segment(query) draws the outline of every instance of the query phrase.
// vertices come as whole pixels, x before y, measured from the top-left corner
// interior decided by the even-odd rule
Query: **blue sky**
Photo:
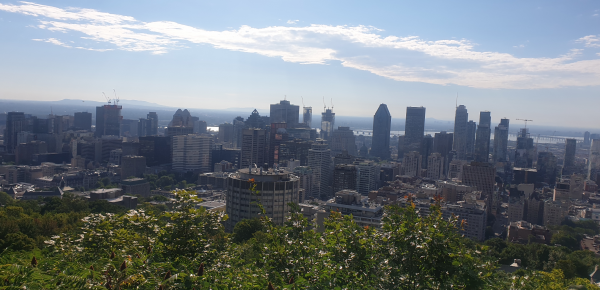
[[[456,93],[476,121],[479,111],[490,110],[494,124],[504,117],[533,119],[536,125],[557,125],[598,128],[600,122],[600,1],[417,1],[211,1],[48,1],[24,2],[0,0],[0,99],[58,100],[67,98],[102,101],[101,92],[116,89],[122,99],[137,99],[177,107],[218,109],[255,107],[262,109],[286,96],[294,103],[301,105],[301,99],[317,113],[321,110],[322,98],[332,99],[338,115],[372,116],[380,103],[387,103],[393,118],[403,118],[406,106],[426,106],[428,118],[453,120]]]

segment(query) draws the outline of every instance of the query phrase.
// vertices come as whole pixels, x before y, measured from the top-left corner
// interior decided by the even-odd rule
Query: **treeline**
[[[460,236],[457,230],[467,225],[456,217],[443,219],[439,205],[433,206],[428,217],[420,217],[414,206],[387,208],[382,229],[358,226],[351,218],[335,212],[326,220],[323,232],[316,231],[308,220],[295,208],[283,226],[275,225],[265,216],[239,224],[233,234],[224,233],[222,223],[227,216],[195,207],[198,200],[194,192],[179,191],[175,202],[165,212],[130,211],[123,214],[101,213],[87,215],[72,229],[51,237],[43,243],[47,245],[41,252],[4,251],[0,260],[0,288],[21,289],[287,289],[565,289],[576,286],[600,290],[586,279],[565,277],[560,267],[554,265],[551,272],[539,271],[522,271],[514,275],[499,271],[494,246],[477,244]]]

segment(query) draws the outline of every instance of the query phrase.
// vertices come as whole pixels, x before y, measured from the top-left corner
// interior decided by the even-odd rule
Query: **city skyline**
[[[122,98],[148,101],[160,104],[192,108],[223,109],[239,107],[240,101],[250,99],[256,108],[267,108],[274,100],[286,98],[298,106],[303,102],[317,113],[324,96],[328,107],[332,99],[339,116],[370,116],[379,102],[388,104],[392,116],[402,116],[405,106],[428,107],[428,116],[441,120],[453,120],[457,93],[459,104],[465,104],[471,112],[490,111],[500,118],[524,118],[536,120],[536,124],[589,127],[600,122],[593,109],[600,104],[599,5],[589,0],[570,5],[559,2],[521,3],[473,3],[465,9],[440,2],[430,7],[424,4],[346,5],[343,14],[315,10],[317,3],[271,5],[267,2],[248,4],[233,1],[219,4],[185,3],[188,11],[182,11],[181,6],[155,2],[142,11],[129,4],[108,1],[101,4],[64,1],[51,3],[47,1],[28,2],[2,1],[0,5],[0,26],[6,45],[0,48],[0,59],[5,64],[0,72],[3,76],[0,99],[60,100],[66,98],[103,101],[101,92],[115,88]],[[214,14],[230,4],[229,17],[218,17]],[[373,17],[373,15],[389,16],[391,10],[403,17]],[[341,3],[331,2],[324,8],[332,8]],[[433,20],[421,23],[417,21],[426,16]],[[563,118],[554,118],[558,110]],[[511,21],[503,20],[509,14]]]

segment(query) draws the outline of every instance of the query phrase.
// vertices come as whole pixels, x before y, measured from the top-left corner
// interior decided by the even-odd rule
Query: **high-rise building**
[[[300,189],[302,189],[302,193],[299,197],[299,202],[302,203],[308,196],[312,191],[312,187],[314,183],[314,176],[313,172],[311,168],[307,166],[297,166],[293,171],[295,176],[299,178],[300,185]]]
[[[391,119],[391,115],[386,104],[380,104],[380,105],[374,116],[373,123],[373,131],[371,151],[370,155],[384,159],[390,159],[390,141]]]
[[[589,131],[585,131],[584,134],[584,139],[583,144],[584,146],[588,146],[591,145],[591,133]]]
[[[295,105],[292,105],[289,101],[285,100],[281,100],[279,104],[270,104],[270,123],[287,123],[287,128],[294,128],[298,125],[299,121],[299,106]]]
[[[355,161],[354,164],[356,167],[356,191],[363,195],[368,195],[370,191],[375,190],[379,188],[380,175],[381,167],[376,163],[372,161]]]
[[[88,112],[75,112],[74,115],[74,124],[75,130],[82,130],[91,131],[92,119],[92,114]]]
[[[271,169],[266,169],[262,168],[245,168],[238,170],[238,172],[229,176],[226,182],[227,186],[226,195],[226,208],[225,212],[229,218],[225,223],[225,230],[231,233],[238,222],[244,219],[251,219],[260,215],[261,211],[260,204],[265,212],[264,214],[276,225],[282,225],[286,217],[291,210],[289,203],[298,203],[299,197],[300,185],[299,178],[287,171],[275,171]],[[251,189],[255,188],[255,192]]]
[[[335,113],[332,112],[333,108],[329,109],[330,108],[325,108],[325,112],[322,113],[321,122],[321,138],[325,140],[330,140],[333,130],[335,123]]]
[[[207,133],[207,125],[206,121],[198,120],[199,121],[194,121],[194,123],[193,130],[194,134],[203,134]]]
[[[168,164],[172,162],[171,154],[172,154],[171,146],[172,138],[165,136],[147,136],[145,137],[140,137],[139,140],[140,147],[139,150],[139,155],[146,157],[147,166],[151,167],[156,166]]]
[[[156,112],[149,112],[147,115],[147,119],[151,121],[150,122],[148,130],[146,134],[148,136],[157,136],[158,134],[158,117]]]
[[[138,135],[139,124],[139,120],[122,119],[121,121],[121,125],[120,132],[122,137],[137,137]]]
[[[508,143],[509,123],[509,119],[501,119],[499,126],[495,127],[494,133],[494,137],[493,156],[492,158],[494,162],[506,162],[508,153]]]
[[[476,138],[476,122],[470,120],[467,124],[467,137],[466,152],[467,150],[466,159],[468,160],[472,160],[474,156],[474,150]]]
[[[412,152],[405,153],[404,156],[402,163],[402,170],[404,174],[403,175],[414,177],[418,177],[421,176],[421,172],[422,156],[416,151],[410,151]]]
[[[333,131],[331,141],[331,149],[333,154],[339,154],[345,151],[349,154],[353,156],[357,156],[358,152],[356,146],[356,140],[353,131],[348,127],[338,127],[338,129]]]
[[[557,158],[550,152],[539,152],[536,166],[537,170],[537,182],[541,183],[545,183],[549,185],[552,185],[556,183],[557,167]]]
[[[448,133],[445,131],[441,131],[443,132],[435,133],[434,138],[434,147],[433,152],[436,152],[441,154],[441,156],[445,158],[452,150],[454,135],[453,133]]]
[[[424,135],[425,117],[426,107],[407,107],[406,114],[404,142],[405,140],[405,151],[419,151]]]
[[[95,135],[98,139],[103,136],[120,136],[120,130],[122,117],[121,114],[122,106],[116,105],[105,105],[96,107],[96,128]]]
[[[431,153],[428,157],[427,178],[435,180],[439,180],[442,179],[443,175],[443,171],[444,159],[441,155],[440,153]]]
[[[479,125],[476,132],[476,142],[474,154],[474,160],[477,162],[489,162],[489,150],[491,130],[491,116],[489,111],[481,111],[480,114],[480,118]]]
[[[427,169],[428,163],[427,157],[434,151],[434,140],[432,136],[428,134],[424,136],[421,142],[420,149],[420,153],[422,157],[422,166],[421,164],[422,169]]]
[[[251,128],[264,129],[266,124],[263,117],[260,116],[259,112],[255,109],[254,109],[250,116],[246,119],[245,123],[247,127]]]
[[[598,173],[600,173],[600,139],[592,139],[590,149],[590,155],[588,163],[588,169],[587,178],[590,180],[595,180]]]
[[[317,139],[317,141],[312,144],[308,154],[308,165],[313,171],[315,178],[315,182],[311,196],[323,200],[328,200],[332,195],[332,185],[333,163],[331,157],[331,151],[327,143],[321,139]]]
[[[577,140],[575,139],[566,139],[565,148],[564,162],[563,164],[562,175],[570,175],[574,173],[575,171],[575,164],[576,146]]]
[[[351,190],[356,190],[357,178],[357,169],[355,165],[349,164],[340,164],[335,166],[333,177],[333,192],[336,193],[342,190],[348,189]]]
[[[134,156],[128,155],[121,157],[121,180],[129,179],[127,178],[132,177],[142,177],[145,172],[146,166],[146,158],[142,156]]]
[[[272,123],[271,125],[269,143],[268,156],[269,160],[268,163],[271,168],[276,164],[280,164],[280,157],[282,157],[280,148],[282,143],[288,141],[288,134],[286,130],[288,124],[284,122],[282,123]]]
[[[471,162],[473,163],[463,165],[462,180],[463,184],[476,187],[485,196],[490,196],[494,193],[495,185],[495,180],[496,170],[491,164],[487,163],[483,163]]]
[[[233,148],[233,143],[234,135],[233,124],[229,123],[224,123],[219,125],[219,129],[218,136],[219,143],[223,144],[227,148]]]
[[[173,159],[172,169],[175,171],[191,171],[203,173],[206,172],[211,172],[212,164],[211,152],[213,140],[211,136],[199,135],[192,135],[183,135],[173,136],[173,149],[172,153]]]
[[[267,135],[266,130],[258,129],[243,129],[242,145],[241,156],[241,160],[240,164],[241,168],[258,167],[262,166],[268,162],[267,151],[268,147],[267,140]]]
[[[528,130],[523,128],[517,138],[517,145],[515,155],[515,159],[514,166],[522,168],[532,168],[533,164],[534,156],[534,146],[533,139],[529,137]]]
[[[151,136],[151,125],[152,121],[148,119],[140,118],[138,122],[138,130],[137,130],[139,138],[140,137]]]
[[[457,159],[462,160],[466,160],[467,144],[467,131],[468,113],[466,107],[463,105],[461,105],[456,108],[454,128],[453,146],[453,150],[457,152]]]
[[[303,107],[303,122],[308,128],[312,128],[312,107]]]
[[[26,127],[25,120],[25,116],[23,112],[8,112],[6,120],[6,126],[4,134],[4,144],[8,153],[14,153],[17,146],[18,145],[17,138],[18,133],[24,131],[25,125]]]
[[[233,120],[233,140],[232,145],[233,143],[233,148],[240,149],[241,149],[242,143],[243,131],[246,127],[244,120],[240,115]]]

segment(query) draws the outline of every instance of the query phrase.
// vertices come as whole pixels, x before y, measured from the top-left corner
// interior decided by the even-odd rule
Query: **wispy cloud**
[[[577,40],[577,42],[584,43],[585,47],[589,47],[592,48],[596,47],[600,47],[600,35],[588,35]]]
[[[287,24],[294,24],[298,23],[299,20],[289,20],[288,19]]]
[[[73,48],[92,47],[98,43],[109,44],[120,50],[163,54],[175,49],[182,49],[195,44],[209,44],[216,48],[251,53],[280,58],[285,61],[303,64],[326,64],[336,61],[346,67],[362,70],[397,81],[421,82],[444,85],[452,84],[480,88],[500,88],[529,89],[600,85],[600,59],[582,59],[582,50],[574,49],[560,56],[549,58],[519,58],[507,53],[488,51],[478,51],[470,40],[426,40],[416,36],[397,37],[384,35],[382,30],[368,26],[349,26],[313,25],[296,27],[273,26],[261,28],[242,26],[238,29],[219,31],[206,30],[170,21],[142,22],[132,17],[100,12],[92,9],[70,8],[65,9],[22,1],[20,5],[0,4],[0,10],[39,17],[37,28],[81,37],[79,41],[87,41],[86,45]],[[587,36],[576,40],[586,47],[598,47],[598,36]],[[68,47],[56,38],[48,38],[46,42]]]

